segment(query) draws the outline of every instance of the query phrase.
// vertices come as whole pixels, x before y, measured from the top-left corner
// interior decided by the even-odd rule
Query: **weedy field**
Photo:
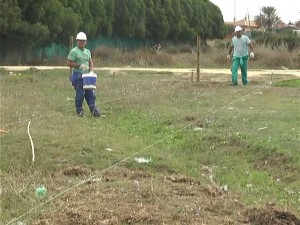
[[[250,85],[233,87],[229,82],[229,74],[201,74],[200,82],[191,82],[190,74],[165,72],[122,72],[98,71],[97,103],[104,115],[98,119],[91,116],[85,103],[85,116],[81,119],[74,114],[74,91],[69,83],[67,70],[27,71],[12,73],[1,70],[0,90],[1,98],[0,136],[1,146],[1,224],[67,225],[100,224],[205,224],[213,225],[226,224],[300,224],[300,123],[300,90],[299,79],[290,75],[274,75],[270,85],[270,75],[250,77]],[[47,191],[36,197],[35,190],[43,184]]]

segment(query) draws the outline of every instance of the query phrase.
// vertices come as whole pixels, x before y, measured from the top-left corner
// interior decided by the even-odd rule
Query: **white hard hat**
[[[238,26],[235,27],[235,32],[242,31],[242,27]]]
[[[76,40],[87,40],[87,37],[85,33],[83,32],[79,32],[76,37]]]

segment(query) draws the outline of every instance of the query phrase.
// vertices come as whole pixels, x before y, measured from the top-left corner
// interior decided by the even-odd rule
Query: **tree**
[[[62,30],[57,37],[55,41],[58,42],[63,43],[68,45],[68,41],[70,36],[73,35],[75,35],[78,30],[78,26],[79,26],[78,22],[79,20],[79,16],[71,10],[71,8],[67,7],[69,8],[65,8],[64,12],[64,16],[62,25]]]
[[[42,46],[48,43],[50,34],[49,29],[45,25],[40,22],[37,22],[33,24],[31,24],[26,21],[22,21],[20,26],[18,30],[11,37],[10,41],[10,45],[13,45],[13,43],[19,43],[15,46],[26,48],[32,48]]]
[[[155,42],[159,42],[160,41],[165,40],[169,32],[169,25],[165,10],[163,7],[163,0],[146,0],[146,18],[147,36],[148,38],[152,38]]]
[[[129,12],[129,37],[145,38],[143,37],[145,37],[146,30],[145,23],[145,15],[146,5],[145,7],[144,1],[136,0],[124,0],[128,9],[130,9]]]
[[[194,15],[193,4],[192,0],[181,0],[181,13],[182,19],[180,22],[180,26],[181,30],[179,36],[179,40],[183,41],[187,41],[191,42],[194,41],[196,35],[197,35],[195,30],[191,25]]]
[[[276,28],[276,24],[280,21],[280,17],[277,15],[276,10],[274,7],[269,6],[267,7],[262,7],[259,15],[255,16],[255,22],[260,25],[263,29],[263,31],[267,30],[271,31],[275,29]]]
[[[113,32],[114,35],[120,37],[130,37],[130,32],[129,25],[130,27],[129,14],[129,10],[124,0],[118,1],[119,0],[115,1],[114,13]]]
[[[63,27],[65,16],[65,9],[61,2],[58,0],[46,0],[48,1],[38,0],[42,2],[39,11],[43,12],[44,15],[37,21],[40,21],[48,28],[49,32],[49,43],[54,42],[56,42],[59,37],[64,31],[63,32]],[[37,2],[39,1],[34,1]]]
[[[224,23],[223,17],[221,12],[219,8],[215,5],[213,3],[209,2],[208,4],[209,8],[208,13],[209,11],[209,21],[208,23],[211,28],[211,32],[212,31],[208,37],[209,38],[217,38],[221,39],[226,35],[227,29]]]
[[[18,5],[16,0],[0,0],[1,5],[0,10],[0,33],[1,37],[5,35],[9,35],[9,32],[16,30],[17,30],[20,24],[21,20],[21,10]]]
[[[162,3],[165,10],[169,26],[169,31],[167,37],[167,38],[171,40],[178,41],[178,37],[181,31],[181,22],[183,18],[182,17],[181,9],[180,0],[166,0]]]
[[[81,0],[82,7],[81,7],[79,15],[79,21],[80,25],[79,27],[80,31],[84,31],[88,36],[90,38],[95,36],[96,34],[97,27],[96,26],[93,22],[93,17],[91,13],[90,8],[91,4],[89,3],[92,1],[88,0]]]
[[[190,25],[195,31],[198,35],[202,35],[205,36],[205,34],[207,31],[207,12],[205,8],[204,1],[202,0],[192,0],[191,5],[192,3],[193,9],[193,14],[190,21]]]
[[[90,0],[89,10],[91,14],[92,18],[93,30],[93,36],[97,34],[101,33],[102,29],[102,22],[103,24],[106,19],[106,16],[105,11],[104,4],[103,0]]]
[[[14,26],[9,26],[6,35],[3,39],[5,43],[9,46],[18,48],[20,46],[29,48],[36,46],[40,46],[45,43],[48,39],[49,35],[50,35],[49,30],[46,25],[44,25],[41,21],[45,16],[45,12],[42,6],[42,1],[40,0],[35,1],[31,0],[24,1],[18,0],[3,0],[7,3],[13,3],[11,10],[15,10],[14,15],[19,14],[19,18],[16,20],[11,20],[11,18],[17,18],[11,15],[6,14],[4,17],[5,18],[15,22],[9,22],[14,24]]]
[[[167,40],[178,42],[194,42],[196,35],[200,35],[203,43],[205,44],[207,38],[221,38],[224,30],[224,24],[221,12],[218,7],[214,5],[208,0],[46,0],[0,0],[1,5],[0,12],[0,24],[1,50],[6,46],[12,46],[17,49],[21,46],[20,51],[27,48],[44,47],[54,43],[60,43],[67,44],[70,35],[76,35],[77,32],[84,31],[90,39],[98,35],[131,38],[149,38],[156,42]],[[265,14],[268,15],[268,9]],[[270,17],[275,15],[274,12]]]
[[[114,13],[114,0],[104,0],[105,19],[101,24],[101,34],[108,36],[111,36],[113,32]]]

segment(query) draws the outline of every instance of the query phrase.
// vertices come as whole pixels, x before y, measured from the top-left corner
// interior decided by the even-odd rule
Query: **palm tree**
[[[277,15],[276,10],[274,7],[269,6],[267,7],[263,7],[259,10],[261,10],[260,15],[256,16],[255,18],[255,22],[260,25],[263,29],[263,31],[267,30],[272,31],[276,28],[276,24],[280,21],[280,17]]]

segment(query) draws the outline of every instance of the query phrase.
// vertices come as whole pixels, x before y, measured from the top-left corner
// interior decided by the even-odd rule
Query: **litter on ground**
[[[151,159],[147,159],[142,157],[138,158],[134,158],[135,161],[139,163],[147,163],[151,162]]]

